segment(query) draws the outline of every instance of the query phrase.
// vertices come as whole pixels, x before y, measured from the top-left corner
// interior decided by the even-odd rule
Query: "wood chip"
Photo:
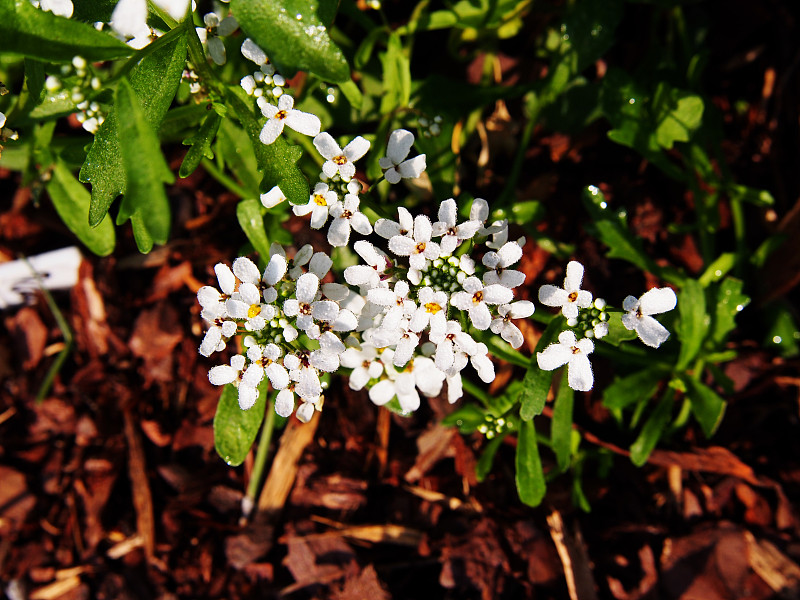
[[[589,558],[579,532],[572,536],[565,529],[563,520],[559,511],[554,510],[546,517],[552,539],[555,544],[563,566],[569,593],[571,600],[595,600],[597,596],[595,589],[595,585],[589,564]]]
[[[129,476],[131,480],[133,495],[133,502],[136,512],[137,530],[142,539],[146,556],[150,559],[154,558],[155,542],[155,531],[152,498],[146,471],[145,458],[140,435],[136,428],[130,411],[124,410],[124,430],[128,445],[129,457]]]
[[[756,540],[752,533],[746,531],[744,535],[746,541],[750,564],[753,569],[773,591],[783,598],[800,598],[800,567],[783,553],[775,546],[767,540]]]

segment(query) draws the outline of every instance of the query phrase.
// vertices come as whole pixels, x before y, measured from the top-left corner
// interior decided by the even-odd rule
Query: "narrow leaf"
[[[727,336],[735,327],[735,318],[750,302],[750,298],[742,293],[743,281],[729,277],[721,282],[718,289],[711,338],[717,345],[722,344]]]
[[[681,347],[676,367],[678,371],[684,370],[697,355],[707,334],[710,319],[706,312],[706,302],[704,290],[699,282],[695,280],[687,280],[680,292],[678,300],[680,319],[677,329],[681,343]]]
[[[492,468],[495,455],[502,444],[508,432],[504,432],[490,440],[484,449],[480,457],[476,466],[476,476],[478,481],[481,482],[485,480]]]
[[[110,218],[104,219],[95,229],[89,226],[87,218],[90,202],[90,193],[73,175],[63,162],[59,160],[54,166],[51,179],[47,182],[47,190],[60,217],[67,226],[89,250],[100,256],[107,256],[113,251],[115,244],[115,230]]]
[[[637,466],[641,466],[645,463],[660,439],[661,434],[671,416],[673,405],[674,392],[670,389],[662,398],[657,405],[654,411],[650,414],[643,427],[639,435],[630,448],[630,457],[632,462]]]
[[[686,386],[686,392],[691,404],[692,413],[702,428],[705,436],[709,438],[713,435],[720,423],[724,414],[727,404],[723,399],[707,386],[689,376],[684,376],[680,378]]]
[[[211,145],[218,131],[221,121],[221,116],[214,111],[211,111],[203,122],[196,135],[186,139],[182,144],[191,146],[186,154],[179,170],[179,175],[182,179],[188,177],[197,167],[200,163],[203,157],[213,159],[214,155],[211,149]]]
[[[264,225],[263,207],[260,200],[250,199],[240,201],[237,207],[237,218],[242,229],[255,249],[265,261],[269,256],[269,251],[270,243]]]
[[[553,375],[553,371],[546,371],[539,368],[536,359],[536,353],[541,352],[549,345],[555,341],[563,325],[563,320],[557,316],[549,323],[536,346],[523,382],[523,388],[519,398],[520,406],[520,416],[525,421],[529,421],[543,411]]]
[[[613,383],[606,388],[603,395],[603,405],[607,408],[614,410],[622,409],[634,403],[645,402],[653,396],[658,388],[658,384],[665,374],[663,369],[656,367],[652,367],[634,373],[622,378],[616,378]]]
[[[535,427],[533,421],[521,421],[516,452],[516,484],[520,500],[525,504],[531,506],[538,506],[543,499],[546,491],[546,484],[538,448]]]
[[[558,465],[560,471],[564,472],[569,468],[571,455],[571,443],[574,399],[574,390],[562,379],[553,410],[551,429],[551,438]]]
[[[139,221],[138,226],[134,231],[139,249],[145,253],[150,251],[154,243],[163,244],[167,241],[170,224],[170,208],[163,183],[173,183],[174,178],[161,152],[159,141],[154,130],[149,123],[137,96],[126,79],[122,79],[118,85],[115,97],[115,107],[119,121],[118,130],[123,166],[127,182],[127,190],[121,205],[117,220],[119,224],[136,215]],[[140,228],[143,228],[148,235],[142,237]]]
[[[145,117],[152,128],[157,129],[173,99],[184,68],[186,56],[186,34],[182,33],[154,52],[148,54],[131,70],[129,77],[131,86],[140,100]],[[115,198],[126,191],[126,181],[118,135],[118,116],[113,108],[95,136],[94,142],[80,171],[79,180],[92,185],[92,202],[89,215],[89,223],[94,226],[103,219]]]
[[[51,62],[69,63],[76,54],[92,61],[100,61],[129,56],[135,51],[108,33],[98,31],[90,25],[82,22],[57,16],[50,12],[37,9],[27,0],[3,0],[0,4],[0,53],[16,54]]]

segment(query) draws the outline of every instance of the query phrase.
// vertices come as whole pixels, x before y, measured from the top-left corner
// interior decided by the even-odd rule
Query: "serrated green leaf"
[[[509,432],[504,432],[489,441],[481,454],[476,466],[476,477],[479,482],[483,482],[488,475],[492,468],[495,455]]]
[[[680,371],[686,369],[689,364],[697,355],[708,332],[709,317],[706,313],[706,301],[704,289],[697,280],[687,280],[680,292],[678,299],[678,305],[680,320],[676,327],[681,343],[681,347],[676,367]]]
[[[727,404],[721,397],[708,387],[690,376],[682,376],[681,379],[684,383],[686,387],[686,394],[689,399],[692,413],[700,425],[706,438],[710,438],[714,433],[722,420]]]
[[[318,0],[232,0],[231,7],[243,31],[261,47],[282,72],[290,74],[297,70],[309,71],[328,81],[341,82],[350,79],[350,69],[341,51],[330,38],[319,12],[320,5]],[[323,7],[323,17],[327,16],[325,7]]]
[[[553,410],[551,429],[551,439],[559,470],[564,473],[569,467],[571,456],[571,444],[574,398],[574,390],[562,379]]]
[[[135,51],[108,33],[98,31],[89,24],[57,16],[50,12],[37,9],[27,0],[4,0],[0,5],[0,53],[15,54],[57,63],[69,63],[75,55],[79,55],[91,61],[100,61],[129,56]]]
[[[549,345],[555,341],[563,326],[563,320],[559,317],[555,317],[548,325],[542,335],[531,358],[529,367],[523,380],[523,387],[519,398],[520,406],[520,416],[523,421],[529,421],[543,411],[554,372],[540,369],[536,359],[536,353],[541,352]]]
[[[137,215],[138,227],[134,229],[137,245],[142,253],[150,252],[154,243],[163,244],[168,238],[171,216],[164,184],[174,182],[174,178],[161,152],[160,144],[155,131],[148,122],[138,97],[127,80],[123,78],[118,84],[115,96],[115,109],[118,120],[118,133],[122,162],[126,178],[126,191],[116,221],[120,224]],[[141,228],[148,234],[142,237]]]
[[[174,39],[143,58],[129,73],[130,85],[138,97],[147,121],[153,129],[157,130],[174,97],[186,60],[186,36],[185,31],[176,35]],[[126,193],[126,181],[118,136],[118,118],[113,108],[98,131],[79,176],[80,181],[92,184],[92,202],[89,215],[90,225],[96,225],[105,217],[111,204],[118,195]]]
[[[112,252],[115,246],[115,230],[110,218],[104,219],[97,227],[91,228],[88,223],[87,217],[90,203],[90,193],[73,175],[60,159],[55,165],[52,171],[52,176],[47,184],[47,189],[51,199],[61,219],[86,247],[98,256],[107,256]]]
[[[197,167],[203,158],[213,159],[214,154],[211,148],[211,144],[215,138],[221,122],[221,118],[216,112],[211,111],[203,122],[196,135],[186,139],[182,144],[191,146],[186,154],[179,170],[179,176],[182,178],[188,177]]]
[[[664,395],[648,418],[645,422],[639,435],[630,448],[630,457],[632,462],[637,466],[641,466],[645,464],[648,458],[659,441],[661,434],[670,419],[673,406],[674,392],[670,389]]]
[[[237,206],[237,217],[239,224],[256,251],[266,261],[269,256],[269,251],[270,243],[265,229],[263,212],[264,208],[259,200],[251,199],[247,199],[239,202]]]
[[[538,506],[545,496],[546,486],[541,460],[538,449],[537,436],[533,421],[522,421],[518,435],[515,464],[516,470],[515,480],[519,497],[524,504],[531,506]]]
[[[259,170],[264,174],[259,186],[259,192],[265,192],[278,185],[291,204],[306,204],[310,195],[309,185],[296,163],[302,154],[301,148],[289,144],[281,135],[272,144],[266,145],[259,140],[261,125],[248,105],[252,101],[241,88],[228,88],[226,98],[251,141]]]
[[[213,423],[215,447],[220,457],[230,466],[238,466],[244,461],[254,442],[264,417],[268,390],[268,381],[265,377],[259,386],[259,393],[255,405],[246,411],[240,408],[238,402],[238,389],[230,384],[225,386],[220,397]]]
[[[606,388],[603,395],[603,405],[612,410],[622,409],[632,404],[648,401],[657,391],[659,383],[665,374],[664,368],[652,367],[621,378],[616,378],[613,383]]]
[[[750,298],[742,293],[743,281],[729,277],[721,282],[717,290],[716,305],[712,330],[710,338],[717,345],[721,344],[732,330],[736,327],[735,318],[750,302]]]

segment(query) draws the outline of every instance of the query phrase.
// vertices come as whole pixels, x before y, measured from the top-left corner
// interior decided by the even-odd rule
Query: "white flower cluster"
[[[583,264],[572,260],[567,266],[563,289],[549,284],[542,286],[539,291],[539,301],[546,305],[560,308],[570,327],[578,327],[581,309],[591,311],[589,325],[583,328],[584,336],[580,341],[572,330],[562,331],[558,337],[558,342],[550,345],[537,355],[538,366],[545,370],[553,370],[564,365],[568,366],[568,386],[579,391],[588,391],[593,387],[594,378],[588,355],[594,351],[594,345],[590,338],[603,338],[608,332],[607,315],[604,311],[606,304],[604,300],[597,298],[593,304],[591,293],[581,289],[584,272]],[[623,308],[627,313],[622,318],[623,325],[629,330],[635,330],[639,338],[648,346],[658,348],[669,336],[669,332],[651,316],[674,309],[677,303],[676,295],[671,288],[657,288],[647,292],[638,300],[632,296],[625,297]],[[584,326],[588,319],[583,319]]]

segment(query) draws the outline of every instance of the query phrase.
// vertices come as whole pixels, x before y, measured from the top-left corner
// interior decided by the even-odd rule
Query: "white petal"
[[[258,392],[257,388],[244,385],[240,385],[238,392],[238,402],[241,410],[249,410],[256,402],[258,398]]]
[[[266,370],[267,377],[269,378],[270,383],[275,390],[282,390],[288,386],[289,382],[289,375],[285,368],[277,363],[271,363]]]
[[[498,284],[486,286],[483,290],[483,301],[489,304],[501,304],[510,302],[513,298],[513,292],[508,288]]]
[[[147,29],[147,9],[146,0],[119,0],[112,13],[110,24],[113,30],[124,37],[137,37],[142,33],[143,29]]]
[[[589,391],[593,385],[593,375],[589,359],[583,354],[572,355],[572,357],[569,362],[568,369],[568,383],[571,388],[577,391]]]
[[[284,121],[279,119],[269,118],[260,132],[259,138],[262,143],[266,145],[272,144],[282,132],[284,127]]]
[[[398,165],[396,170],[400,177],[410,179],[418,178],[426,169],[426,154],[422,154],[405,161],[399,165]]]
[[[289,417],[294,410],[294,393],[287,389],[285,389],[278,393],[275,403],[275,410],[278,415],[285,418]]]
[[[363,235],[368,235],[372,233],[372,226],[371,226],[368,218],[363,213],[359,212],[354,212],[350,219],[350,223],[353,229],[359,233]]]
[[[567,292],[571,292],[579,290],[583,279],[584,272],[584,268],[582,264],[576,261],[570,261],[567,266],[564,287]]]
[[[542,352],[537,353],[537,363],[540,368],[544,370],[553,370],[567,363],[573,355],[569,347],[562,344],[551,344]]]
[[[469,315],[472,322],[475,327],[481,331],[488,329],[491,322],[491,315],[485,303],[481,302],[472,306],[469,311]]]
[[[448,228],[456,226],[457,212],[457,206],[455,200],[451,198],[441,202],[438,212],[438,220]]]
[[[226,51],[223,41],[218,37],[213,37],[207,40],[207,47],[210,55],[215,64],[220,65],[224,65],[226,61]]]
[[[342,153],[349,161],[354,162],[364,156],[369,149],[371,143],[361,136],[357,136],[344,148]]]
[[[474,198],[470,211],[470,220],[476,220],[484,222],[489,218],[489,207],[487,201],[481,198]]]
[[[431,239],[432,229],[432,225],[430,219],[424,215],[418,215],[414,221],[414,240],[417,242],[426,242]]]
[[[636,331],[643,343],[654,348],[658,347],[669,338],[670,332],[654,318],[646,315],[638,319]]]
[[[326,132],[322,132],[314,138],[313,142],[319,153],[325,158],[329,160],[342,154],[342,150],[335,141],[331,135]],[[325,174],[330,177],[334,174],[329,175],[326,170]],[[336,165],[334,165],[334,173],[335,169]]]
[[[257,266],[249,258],[243,257],[238,257],[233,264],[233,273],[243,282],[255,283],[261,281],[261,274]]]
[[[538,296],[541,303],[552,307],[560,307],[568,303],[568,294],[564,289],[556,287],[552,285],[547,284],[540,287]]]
[[[296,297],[298,301],[308,303],[313,301],[319,286],[319,278],[314,273],[305,273],[297,280],[296,289]]]
[[[392,167],[392,168],[388,169],[384,174],[385,179],[392,185],[396,184],[400,182],[402,178],[396,168]]]
[[[263,206],[267,208],[272,208],[287,200],[285,195],[278,186],[274,186],[272,189],[265,193],[260,195],[260,200]]]
[[[321,279],[326,275],[332,266],[333,262],[329,256],[323,252],[317,252],[312,257],[309,263],[309,271]]]
[[[200,354],[207,357],[214,353],[222,340],[222,330],[218,327],[211,327],[206,333],[201,343],[199,350]]]
[[[335,320],[339,311],[339,306],[334,302],[326,300],[322,301],[313,302],[312,309],[312,315],[315,320],[320,320],[329,322]]]
[[[275,254],[271,258],[265,270],[263,278],[264,282],[270,285],[274,285],[283,278],[287,269],[287,263],[286,258],[279,254]]]
[[[259,65],[267,63],[267,57],[265,52],[254,42],[248,38],[243,43],[241,47],[241,53],[248,59]]]
[[[239,26],[238,22],[234,16],[228,16],[222,20],[218,26],[217,30],[217,34],[221,36],[229,36],[237,30]]]
[[[387,157],[391,160],[394,165],[400,164],[407,156],[414,141],[414,135],[408,131],[403,129],[393,130],[389,138],[387,148]]]
[[[410,256],[416,246],[416,244],[414,240],[408,237],[400,235],[396,235],[389,240],[389,249],[395,254],[399,256]]]
[[[394,382],[387,380],[383,380],[374,385],[369,391],[369,398],[376,406],[382,406],[389,402],[396,394],[395,386]]]
[[[313,416],[315,411],[314,406],[311,402],[304,402],[295,412],[297,419],[303,423],[308,423]]]
[[[208,376],[210,383],[217,386],[231,383],[236,380],[238,376],[238,372],[229,365],[218,365],[209,370]]]
[[[320,131],[321,123],[319,118],[315,115],[296,110],[292,110],[285,120],[286,125],[299,133],[309,136],[316,136]],[[289,96],[284,95],[281,98]]]
[[[648,291],[642,295],[639,301],[641,311],[643,315],[650,315],[663,313],[674,309],[677,303],[677,299],[674,291],[670,288],[655,288]]]
[[[439,344],[438,344],[435,356],[435,366],[442,371],[447,371],[452,365],[455,359],[452,342],[445,341]]]

